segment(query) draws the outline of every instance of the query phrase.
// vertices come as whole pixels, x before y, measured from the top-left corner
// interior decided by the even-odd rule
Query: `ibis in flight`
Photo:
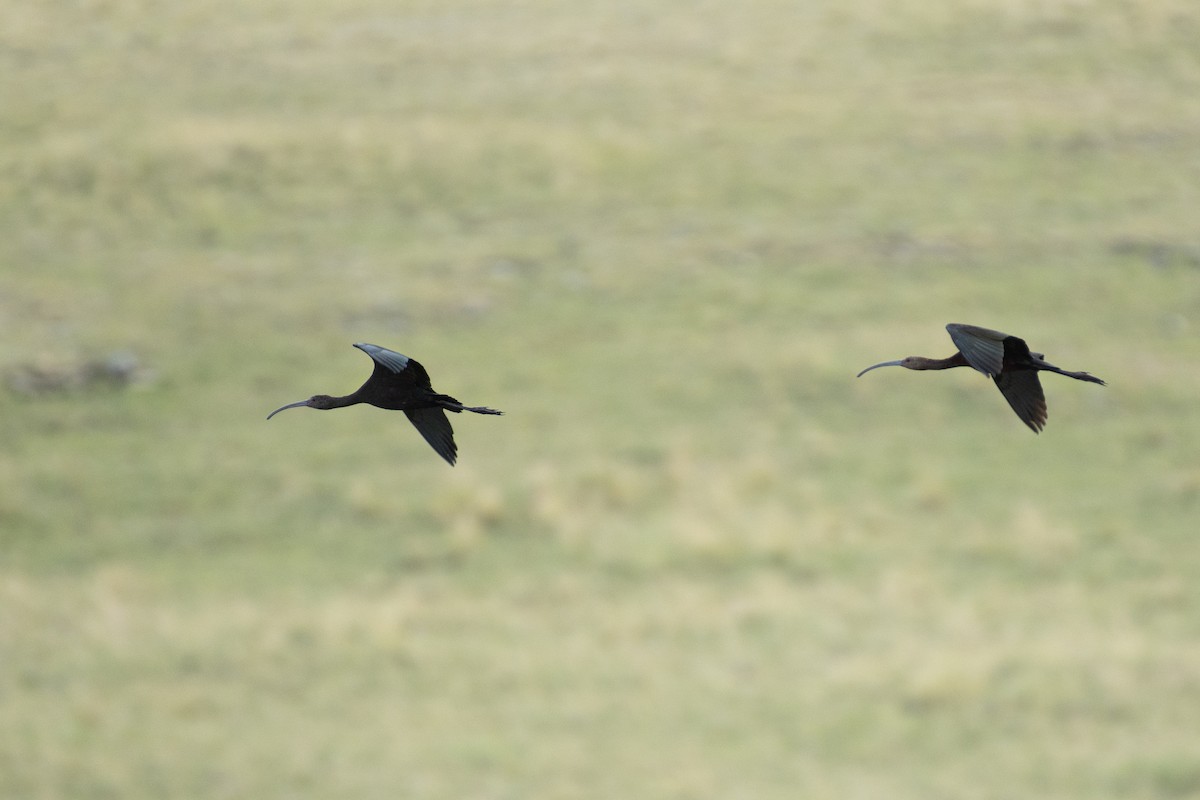
[[[466,406],[453,397],[435,392],[425,368],[414,359],[374,344],[356,343],[355,347],[369,355],[374,361],[374,371],[365,383],[353,393],[340,397],[316,395],[308,399],[283,406],[268,415],[267,420],[283,410],[302,406],[324,410],[364,403],[384,409],[404,411],[409,420],[435,451],[451,465],[455,464],[457,451],[452,428],[445,411],[457,413],[468,411],[480,414],[500,415],[504,412],[485,407]]]
[[[1044,354],[1032,352],[1024,340],[1004,333],[972,325],[952,323],[945,326],[958,351],[947,358],[937,359],[915,356],[875,364],[859,373],[858,377],[873,369],[885,366],[899,366],[913,370],[940,370],[969,366],[993,379],[999,389],[1019,418],[1037,434],[1044,428],[1047,418],[1047,406],[1038,375],[1040,371],[1052,372],[1079,380],[1105,385],[1105,381],[1086,372],[1067,371],[1045,361]]]

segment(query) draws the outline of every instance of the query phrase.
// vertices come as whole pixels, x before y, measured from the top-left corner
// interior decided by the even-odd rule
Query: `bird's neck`
[[[960,351],[949,357],[940,359],[921,357],[914,357],[909,369],[920,370],[943,370],[958,367],[969,366],[967,359],[963,356]]]
[[[358,396],[357,392],[350,395],[338,397],[332,396],[325,396],[320,398],[318,408],[325,410],[350,406],[363,402]]]

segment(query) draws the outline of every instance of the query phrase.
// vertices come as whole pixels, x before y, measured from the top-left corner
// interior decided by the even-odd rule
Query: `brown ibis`
[[[356,343],[355,347],[369,355],[374,361],[374,371],[365,383],[350,395],[339,397],[319,395],[280,407],[267,416],[268,420],[282,410],[301,406],[324,410],[366,403],[383,409],[404,411],[409,420],[435,451],[451,465],[455,465],[457,450],[452,427],[444,411],[459,413],[467,411],[479,414],[500,415],[504,412],[485,407],[466,406],[453,397],[435,392],[426,369],[414,359],[374,344]]]
[[[859,373],[858,377],[873,369],[885,366],[899,366],[913,370],[940,370],[969,366],[992,378],[1018,417],[1037,434],[1044,428],[1047,418],[1047,407],[1038,371],[1052,372],[1079,380],[1105,385],[1105,381],[1086,372],[1067,371],[1045,361],[1044,354],[1032,352],[1024,340],[1001,332],[972,325],[952,323],[945,326],[958,351],[947,358],[937,359],[915,356],[875,364]]]

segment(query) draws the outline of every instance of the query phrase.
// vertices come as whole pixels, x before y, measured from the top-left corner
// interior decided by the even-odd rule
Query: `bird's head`
[[[268,420],[276,414],[287,409],[299,407],[308,407],[322,410],[326,410],[332,408],[334,398],[327,395],[315,395],[306,400],[288,404],[277,409],[267,416]]]

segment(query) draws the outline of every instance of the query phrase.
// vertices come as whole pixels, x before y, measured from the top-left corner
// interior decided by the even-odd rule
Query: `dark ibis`
[[[452,427],[444,411],[458,413],[469,411],[479,414],[500,415],[504,412],[485,407],[466,406],[453,397],[435,392],[425,368],[416,360],[377,345],[356,342],[355,346],[374,360],[374,371],[365,383],[352,394],[341,397],[318,395],[280,407],[267,416],[268,420],[282,410],[303,406],[323,410],[344,407],[364,403],[384,409],[404,411],[409,420],[436,452],[451,465],[455,465],[457,450]]]
[[[899,366],[913,370],[940,370],[969,366],[992,378],[1018,417],[1037,434],[1044,428],[1047,418],[1047,406],[1038,375],[1039,371],[1052,372],[1079,380],[1105,385],[1105,381],[1086,372],[1067,371],[1045,361],[1044,354],[1031,352],[1024,340],[1004,333],[972,325],[951,323],[945,327],[959,351],[947,358],[937,359],[915,356],[875,364],[859,373],[858,377],[873,369],[885,366]]]

